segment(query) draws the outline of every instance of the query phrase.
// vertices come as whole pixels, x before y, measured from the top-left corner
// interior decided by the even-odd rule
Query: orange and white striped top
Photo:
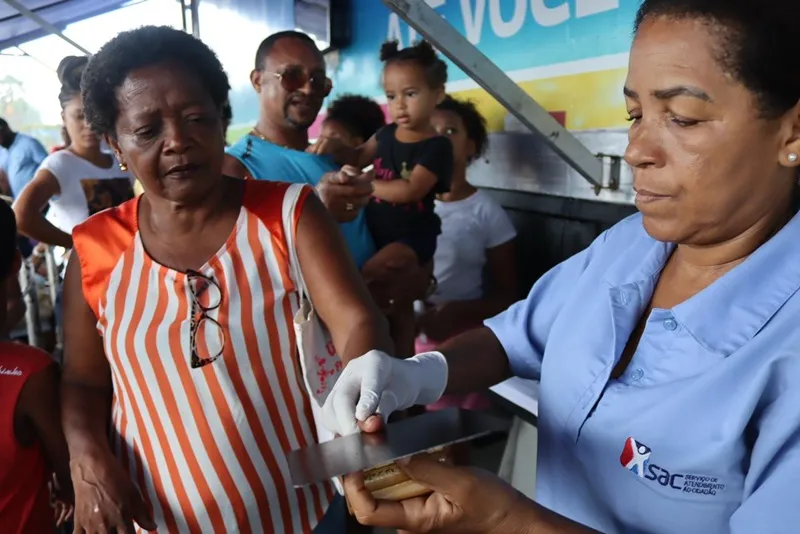
[[[162,533],[310,533],[326,511],[335,490],[328,484],[301,489],[291,488],[286,453],[316,440],[309,398],[303,386],[292,323],[298,304],[282,222],[282,205],[288,184],[247,180],[243,206],[234,229],[221,250],[198,271],[217,282],[222,296],[220,307],[207,313],[222,326],[225,340],[221,358],[201,368],[190,367],[192,290],[185,274],[159,265],[145,252],[138,229],[139,198],[93,216],[74,230],[73,238],[81,263],[84,296],[96,315],[113,378],[113,442],[119,457],[141,490]],[[307,193],[306,189],[299,200],[294,217],[295,226]]]

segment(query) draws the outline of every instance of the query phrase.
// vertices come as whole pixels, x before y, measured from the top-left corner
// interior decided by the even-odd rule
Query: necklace
[[[267,139],[265,135],[260,132],[256,126],[255,125],[252,129],[252,133],[257,137],[263,141],[273,143],[268,139]]]

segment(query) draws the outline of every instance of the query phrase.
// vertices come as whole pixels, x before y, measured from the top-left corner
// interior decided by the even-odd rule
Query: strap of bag
[[[286,189],[282,210],[284,232],[290,259],[290,266],[292,273],[301,301],[305,298],[310,304],[311,302],[303,276],[297,253],[295,238],[295,215],[297,203],[304,188],[304,185],[298,184],[292,184]]]

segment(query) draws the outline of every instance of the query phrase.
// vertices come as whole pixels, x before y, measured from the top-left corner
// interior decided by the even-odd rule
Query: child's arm
[[[373,185],[374,189],[373,196],[385,201],[402,204],[420,201],[434,188],[438,192],[448,192],[453,166],[453,154],[451,141],[444,137],[434,137],[430,142],[425,152],[412,170],[408,179],[397,179],[389,181],[374,180]]]
[[[57,364],[53,363],[41,371],[30,377],[24,386],[18,402],[19,407],[26,417],[32,424],[48,461],[55,474],[63,495],[72,502],[72,485],[69,466],[69,452],[61,424],[59,394],[59,370]]]
[[[398,179],[387,181],[375,180],[373,183],[373,195],[382,200],[389,202],[403,204],[416,202],[424,198],[436,184],[438,180],[437,176],[432,172],[418,163],[413,169],[409,179]]]
[[[355,153],[353,156],[353,165],[361,169],[373,163],[377,154],[377,142],[376,135],[373,135],[369,140],[355,149]]]
[[[338,139],[330,138],[321,138],[313,145],[308,148],[308,152],[319,155],[328,155],[332,156],[336,163],[343,166],[348,165],[363,168],[372,163],[376,156],[377,150],[377,141],[374,134],[368,141],[357,147],[353,148],[347,146]]]

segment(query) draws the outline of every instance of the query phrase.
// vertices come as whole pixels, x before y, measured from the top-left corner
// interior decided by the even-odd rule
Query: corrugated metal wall
[[[629,167],[624,164],[619,190],[603,190],[597,195],[588,182],[574,171],[535,135],[528,133],[505,132],[491,135],[489,151],[483,161],[476,162],[470,169],[469,181],[488,192],[506,209],[519,233],[518,245],[521,285],[526,290],[547,270],[586,247],[603,231],[636,211],[633,202],[632,175]],[[592,152],[622,156],[627,145],[627,131],[623,130],[582,131],[575,134]]]

